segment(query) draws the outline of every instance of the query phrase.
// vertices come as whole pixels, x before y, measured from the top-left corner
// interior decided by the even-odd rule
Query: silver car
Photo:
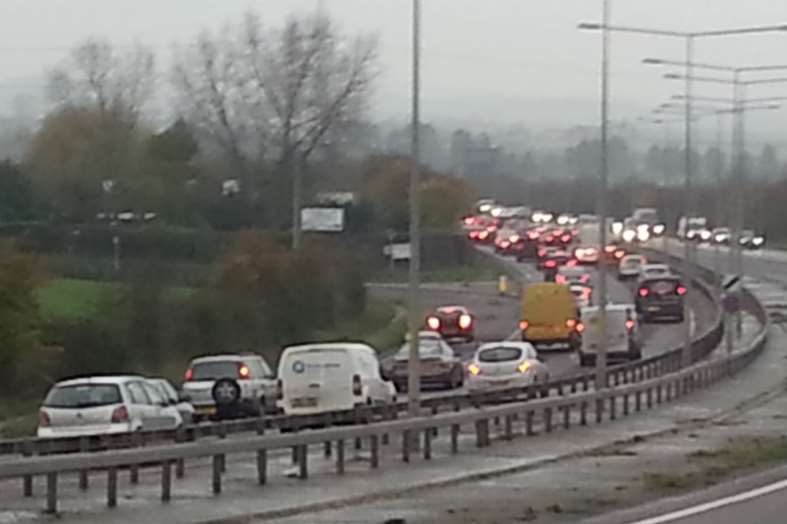
[[[505,341],[484,344],[479,347],[474,356],[467,366],[467,386],[470,391],[482,391],[497,388],[507,388],[522,387],[534,384],[542,384],[549,381],[549,374],[547,366],[538,357],[537,350],[528,342]]]
[[[80,378],[57,383],[49,391],[40,408],[37,435],[43,438],[54,438],[131,432],[141,430],[168,430],[175,429],[182,425],[182,418],[178,412],[147,379],[139,376],[107,376]]]

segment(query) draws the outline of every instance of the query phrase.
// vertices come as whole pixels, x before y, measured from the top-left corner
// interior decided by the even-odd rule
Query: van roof
[[[139,375],[110,375],[102,376],[98,376],[90,376],[74,378],[58,382],[54,385],[59,387],[89,384],[111,384],[118,385],[123,384],[132,380],[140,380],[145,378]]]
[[[352,352],[367,351],[375,352],[369,345],[362,343],[338,342],[326,342],[324,343],[320,343],[300,345],[290,346],[285,348],[284,352],[308,351],[333,350],[343,350]]]

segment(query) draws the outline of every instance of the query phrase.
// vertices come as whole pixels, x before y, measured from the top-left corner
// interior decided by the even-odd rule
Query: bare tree
[[[76,47],[64,64],[49,72],[48,90],[50,99],[57,104],[96,110],[103,120],[123,120],[132,131],[139,123],[144,105],[152,98],[155,88],[155,60],[153,52],[149,49],[140,45],[135,46],[125,53],[118,54],[110,43],[102,40],[90,39]]]
[[[303,166],[331,128],[355,119],[364,108],[376,73],[377,41],[374,37],[347,37],[341,34],[327,16],[319,12],[311,15],[290,18],[280,30],[265,30],[258,16],[252,13],[246,15],[239,30],[224,33],[243,35],[235,39],[212,39],[204,33],[192,51],[179,59],[175,67],[175,85],[192,121],[211,136],[234,158],[249,159],[252,151],[260,158],[275,163],[281,172],[293,178],[293,246],[298,247],[300,236],[299,212],[301,200]]]

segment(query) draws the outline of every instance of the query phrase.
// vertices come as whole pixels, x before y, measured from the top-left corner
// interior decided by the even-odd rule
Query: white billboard
[[[399,260],[409,260],[411,257],[411,247],[410,243],[401,243],[397,244],[391,244],[384,246],[383,251],[383,255],[396,261]]]
[[[301,211],[301,228],[303,231],[320,232],[342,232],[344,228],[345,209],[341,208],[303,208]]]

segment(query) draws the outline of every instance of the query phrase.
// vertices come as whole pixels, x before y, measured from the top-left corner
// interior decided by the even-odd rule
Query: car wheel
[[[227,378],[216,380],[211,393],[217,408],[217,416],[219,419],[232,418],[238,415],[241,393],[241,389],[236,380]]]

